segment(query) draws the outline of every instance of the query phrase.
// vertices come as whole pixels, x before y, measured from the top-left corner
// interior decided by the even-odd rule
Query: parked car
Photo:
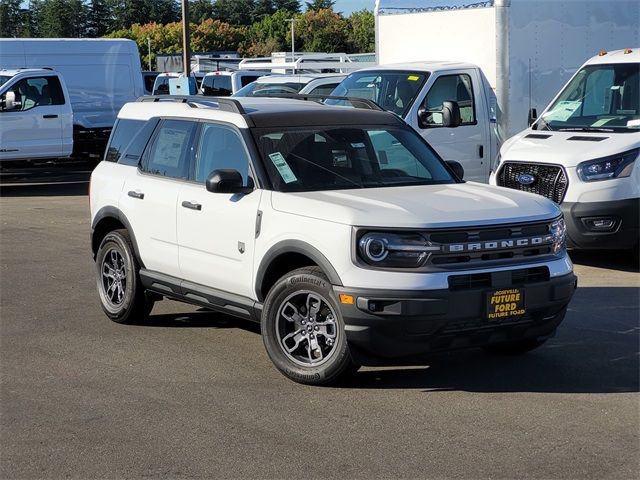
[[[302,93],[328,95],[347,75],[338,73],[336,74],[310,74],[288,75],[271,75],[262,77],[235,93],[233,97],[266,96],[273,95]]]
[[[508,140],[502,147],[496,171],[491,178],[491,183],[545,196],[560,205],[567,223],[570,246],[582,249],[634,249],[637,259],[640,234],[640,168],[638,159],[640,155],[640,47],[601,53],[588,60],[557,95],[537,120],[527,129]]]
[[[148,98],[122,108],[104,161],[92,172],[90,195],[92,236],[96,284],[103,311],[116,323],[142,322],[157,300],[167,297],[259,322],[268,357],[283,374],[299,383],[318,384],[330,382],[362,365],[408,361],[429,352],[465,347],[484,347],[504,353],[522,353],[537,347],[553,335],[563,318],[577,282],[565,249],[565,230],[560,210],[555,203],[534,194],[461,181],[460,164],[443,162],[431,147],[396,115],[377,109],[372,102],[359,102],[363,108],[346,108],[289,98]]]
[[[217,71],[207,73],[203,79],[200,88],[199,93],[206,96],[230,96],[257,79],[265,75],[269,75],[269,72],[239,71]]]
[[[144,94],[138,49],[134,41],[117,39],[0,39],[0,65],[4,68],[1,72],[0,100],[4,106],[0,111],[0,136],[3,140],[0,160],[16,160],[65,157],[71,154],[101,158],[118,112],[124,103],[134,100]],[[18,100],[18,104],[6,100],[9,92]],[[21,96],[28,102],[19,106]],[[49,105],[43,104],[45,100],[55,102]],[[8,141],[12,146],[6,147]]]

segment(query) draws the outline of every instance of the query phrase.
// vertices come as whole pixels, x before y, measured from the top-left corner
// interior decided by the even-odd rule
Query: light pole
[[[183,41],[183,71],[185,76],[189,78],[190,72],[190,43],[189,20],[189,9],[188,0],[182,0],[182,13]]]
[[[286,20],[291,23],[291,47],[292,63],[295,62],[295,39],[294,28],[294,24],[296,20],[295,18],[291,18]],[[293,69],[293,73],[295,73],[295,66]]]
[[[152,38],[148,37],[148,57],[149,71],[152,71],[152,67],[151,52],[151,39]]]

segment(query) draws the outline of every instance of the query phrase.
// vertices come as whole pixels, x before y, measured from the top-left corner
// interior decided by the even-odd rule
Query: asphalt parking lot
[[[473,350],[434,357],[429,365],[411,368],[365,369],[341,386],[320,388],[297,385],[278,373],[267,358],[257,326],[166,300],[157,304],[147,325],[123,326],[110,322],[101,311],[95,289],[89,243],[89,212],[87,186],[80,171],[53,184],[18,184],[2,187],[0,202],[0,300],[1,312],[0,478],[28,478],[636,478],[640,475],[639,318],[639,273],[619,252],[573,254],[580,285],[557,336],[537,351],[522,357],[500,357]]]

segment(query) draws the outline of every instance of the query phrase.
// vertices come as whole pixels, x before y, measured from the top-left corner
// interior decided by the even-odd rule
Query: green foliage
[[[189,11],[190,21],[197,23],[199,23],[214,16],[213,4],[212,4],[211,0],[191,0],[189,3]]]
[[[246,42],[241,47],[241,54],[249,56],[267,56],[276,51],[290,50],[291,46],[290,41],[290,24],[287,19],[292,18],[292,13],[284,10],[280,10],[270,15],[264,16],[260,21],[255,23],[248,29]]]
[[[348,28],[347,33],[350,50],[354,52],[374,52],[375,48],[375,18],[373,12],[368,10],[362,10],[357,12],[353,12],[348,19]]]
[[[310,2],[306,2],[306,7],[307,11],[312,10],[316,11],[325,9],[332,10],[335,4],[335,0],[314,0]]]
[[[216,0],[213,5],[214,13],[215,18],[236,26],[241,25],[247,26],[251,24],[253,15],[252,16],[255,0]]]
[[[300,37],[304,45],[303,50],[311,52],[343,52],[347,50],[347,21],[341,16],[337,14],[330,9],[322,9],[320,10],[308,10],[300,16],[296,24],[296,35]]]
[[[297,0],[273,0],[273,5],[275,11],[283,10],[294,13],[300,13],[300,2]]]
[[[21,9],[20,11],[21,0],[2,0],[0,3],[0,37],[16,37],[20,35],[22,28]]]
[[[83,36],[85,27],[86,14],[87,12],[84,3],[80,0],[43,0],[38,20],[40,24],[40,34],[44,37],[64,37],[71,38]]]

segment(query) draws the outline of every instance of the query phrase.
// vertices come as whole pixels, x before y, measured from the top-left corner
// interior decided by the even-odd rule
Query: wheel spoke
[[[287,321],[300,323],[302,321],[303,317],[299,312],[297,307],[293,304],[288,301],[282,309],[282,315]]]
[[[322,306],[322,302],[320,298],[313,294],[309,293],[307,297],[306,304],[308,314],[310,319],[315,320],[318,312]]]
[[[282,339],[282,343],[287,351],[290,353],[294,352],[299,346],[302,340],[306,338],[302,335],[302,329],[301,329],[287,335]],[[289,347],[287,343],[288,340],[293,340],[295,343],[293,347]]]

